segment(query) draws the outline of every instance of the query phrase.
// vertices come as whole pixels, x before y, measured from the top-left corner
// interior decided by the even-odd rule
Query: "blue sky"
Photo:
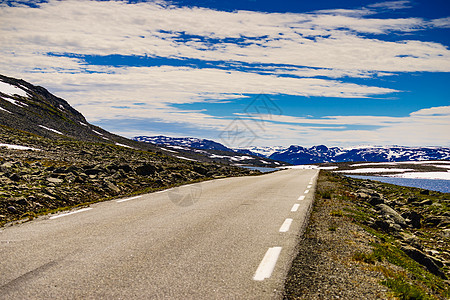
[[[51,1],[1,1],[0,9],[0,74],[22,78],[43,86],[65,99],[87,117],[88,121],[116,133],[129,137],[144,135],[192,136],[212,139],[230,146],[287,146],[293,144],[308,146],[320,144],[343,147],[361,145],[450,146],[450,4],[446,1],[306,1],[271,1],[249,0],[217,1]]]

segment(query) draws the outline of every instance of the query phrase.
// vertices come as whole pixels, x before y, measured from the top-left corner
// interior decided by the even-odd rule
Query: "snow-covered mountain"
[[[291,146],[285,150],[271,154],[269,158],[286,162],[293,164],[305,164],[331,162],[349,162],[356,161],[383,162],[410,161],[433,160],[446,160],[450,159],[450,148],[442,147],[407,147],[397,146],[375,147],[371,146],[348,148],[333,147],[329,148],[323,145],[308,148],[297,146]]]
[[[163,136],[138,136],[133,138],[133,140],[143,142],[157,144],[157,145],[172,146],[188,147],[198,149],[216,150],[223,151],[228,151],[233,152],[233,150],[219,143],[215,142],[211,140],[195,138],[190,137],[184,138],[178,138]]]
[[[265,147],[251,146],[253,147],[239,148],[235,148],[234,151],[246,154],[259,156],[267,158],[271,156],[271,155],[275,153],[282,152],[288,149],[287,147],[278,146],[272,147]]]
[[[196,149],[216,150],[232,152],[261,157],[293,164],[304,164],[334,162],[358,162],[362,161],[375,162],[417,161],[430,160],[450,160],[450,148],[446,147],[413,147],[391,146],[380,147],[374,146],[361,146],[348,148],[334,147],[329,148],[323,145],[315,146],[309,148],[295,145],[288,147],[251,147],[231,149],[219,143],[210,140],[194,138],[173,138],[164,136],[146,137],[143,136],[139,137],[135,137],[134,140],[148,142],[161,145],[171,146],[188,147]]]

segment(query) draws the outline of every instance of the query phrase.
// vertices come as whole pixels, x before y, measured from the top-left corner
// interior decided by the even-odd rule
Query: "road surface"
[[[294,256],[299,234],[306,224],[307,216],[312,202],[317,170],[297,170],[293,169],[257,176],[220,179],[130,198],[113,200],[92,205],[88,208],[41,217],[33,221],[0,229],[0,299],[272,299],[281,297],[285,277]]]

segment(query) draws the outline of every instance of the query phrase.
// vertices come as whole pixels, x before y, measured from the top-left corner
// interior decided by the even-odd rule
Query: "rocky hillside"
[[[450,231],[449,194],[392,185],[373,181],[352,179],[333,173],[321,171],[318,179],[314,207],[308,227],[298,246],[298,255],[294,260],[285,284],[285,299],[450,299],[450,278]]]
[[[32,85],[24,81],[0,76],[0,225],[19,219],[32,218],[37,215],[68,207],[72,207],[102,200],[158,190],[187,183],[228,176],[238,176],[255,174],[259,172],[232,166],[209,162],[201,163],[193,159],[179,156],[178,152],[174,153],[153,145],[130,140],[110,133],[87,122],[84,117],[65,101],[51,94],[43,88]]]
[[[12,128],[18,129],[52,139],[74,139],[83,141],[100,142],[110,144],[122,144],[138,148],[141,147],[138,143],[111,133],[99,127],[88,123],[82,114],[69,105],[65,100],[55,96],[42,87],[33,85],[23,80],[13,78],[0,75],[0,124]]]

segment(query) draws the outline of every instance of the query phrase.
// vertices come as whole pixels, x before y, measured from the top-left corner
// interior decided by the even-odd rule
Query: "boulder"
[[[21,180],[21,176],[16,173],[12,173],[14,174],[10,175],[9,179],[16,182]]]
[[[121,189],[112,183],[113,182],[108,181],[103,182],[105,183],[105,187],[109,189],[111,191],[115,193],[120,193]]]
[[[431,205],[433,204],[432,200],[428,199],[424,200],[423,201],[414,203],[415,206],[426,206]]]
[[[63,179],[57,178],[49,177],[45,179],[47,180],[47,181],[51,183],[57,184],[61,184],[63,181]]]
[[[403,245],[402,247],[401,245],[401,250],[412,259],[414,260],[425,267],[428,271],[444,279],[447,279],[446,275],[444,274],[436,264],[433,259],[423,252],[411,246],[407,245]]]
[[[135,170],[138,175],[145,176],[153,175],[156,171],[157,170],[155,166],[151,164],[145,164],[136,168],[136,170]]]
[[[405,218],[406,222],[414,228],[421,228],[421,221],[423,218],[423,216],[421,214],[414,211],[409,211],[402,213],[402,217]]]
[[[407,224],[406,223],[405,219],[397,212],[392,208],[385,204],[380,204],[376,206],[376,207],[381,214],[385,216],[389,216],[395,223],[401,225],[402,227],[406,227]]]
[[[440,216],[432,216],[428,217],[423,220],[423,224],[428,225],[426,226],[440,227],[444,227],[450,224],[450,217],[444,216],[446,215],[442,215]]]
[[[373,206],[378,206],[376,205],[384,204],[385,202],[384,200],[380,195],[376,194],[371,196],[368,202]]]

